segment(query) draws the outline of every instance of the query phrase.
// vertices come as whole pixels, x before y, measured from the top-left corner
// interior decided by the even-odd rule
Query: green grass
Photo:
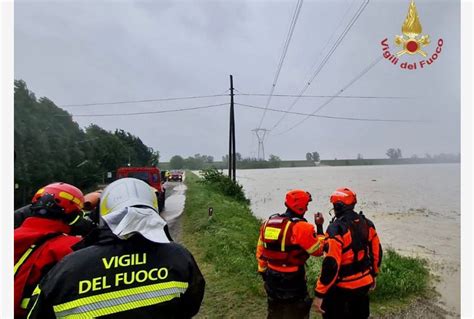
[[[266,298],[261,279],[257,272],[255,250],[260,225],[260,221],[252,215],[248,205],[244,202],[240,202],[217,191],[212,186],[199,183],[199,177],[187,171],[186,183],[188,187],[183,217],[183,243],[194,255],[206,280],[206,293],[198,318],[262,318],[266,316]],[[387,250],[384,255],[382,271],[377,280],[377,289],[371,295],[372,314],[378,315],[396,312],[405,307],[415,298],[428,297],[430,288],[430,277],[426,261],[416,258],[404,257],[391,250]],[[319,274],[322,258],[310,258],[307,265],[308,286],[311,292]],[[208,207],[214,208],[213,218],[208,218]]]

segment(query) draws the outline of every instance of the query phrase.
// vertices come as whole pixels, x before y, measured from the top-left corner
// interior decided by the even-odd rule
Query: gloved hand
[[[376,279],[374,276],[373,281],[373,282],[369,289],[369,291],[371,291],[375,290],[376,286]]]
[[[314,220],[316,225],[323,225],[324,221],[324,217],[323,217],[322,213],[318,212],[314,214]]]

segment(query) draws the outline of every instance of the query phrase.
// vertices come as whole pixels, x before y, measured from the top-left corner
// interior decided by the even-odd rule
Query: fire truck
[[[156,194],[158,202],[159,212],[162,212],[165,206],[165,189],[163,186],[164,181],[162,181],[160,171],[157,167],[122,167],[117,170],[116,179],[128,177],[140,179],[150,185]]]

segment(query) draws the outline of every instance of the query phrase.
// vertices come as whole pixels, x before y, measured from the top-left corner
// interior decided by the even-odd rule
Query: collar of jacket
[[[85,237],[71,248],[75,251],[89,246],[96,245],[108,245],[114,243],[119,243],[124,241],[115,235],[105,223],[101,223],[100,226],[94,229]],[[126,241],[145,241],[147,240],[137,233]]]
[[[120,241],[120,239],[112,233],[112,231],[105,225],[101,225],[94,229],[86,236],[79,242],[73,246],[73,250],[78,250],[89,246],[96,245],[105,245]]]
[[[291,210],[289,209],[287,209],[287,211],[279,216],[283,217],[287,217],[291,219],[299,219],[305,221],[307,221],[303,216],[295,213]]]
[[[20,227],[33,229],[34,231],[38,231],[46,233],[52,233],[59,232],[69,234],[71,231],[71,227],[62,221],[58,220],[39,217],[27,217],[23,223]]]
[[[358,219],[356,218],[360,215],[353,210],[348,210],[346,211],[345,211],[340,215],[335,218],[338,220],[343,220],[343,219],[347,220],[351,220]]]

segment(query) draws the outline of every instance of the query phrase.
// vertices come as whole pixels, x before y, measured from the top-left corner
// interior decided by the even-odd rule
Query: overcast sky
[[[46,96],[59,105],[222,94],[229,88],[229,74],[233,74],[236,93],[269,93],[297,1],[23,1],[15,0],[15,78],[24,80],[37,97]],[[290,114],[265,139],[265,154],[277,154],[283,159],[304,159],[306,152],[318,151],[323,159],[355,158],[359,152],[366,158],[385,157],[385,151],[391,147],[400,148],[404,156],[460,152],[460,1],[416,0],[423,34],[428,34],[433,42],[423,49],[430,55],[435,52],[437,39],[443,38],[444,44],[437,60],[423,70],[403,70],[384,59],[345,91],[342,95],[365,96],[391,96],[414,97],[410,99],[334,99],[317,114],[343,117],[425,120],[421,123],[369,122],[311,118],[292,130],[280,135],[304,117]],[[164,161],[176,154],[188,156],[198,153],[211,155],[219,160],[228,150],[228,106],[186,112],[133,116],[97,117],[72,117],[83,127],[95,123],[108,130],[123,129],[141,138],[145,144],[159,150]],[[333,95],[353,79],[382,53],[381,40],[388,37],[391,53],[400,51],[393,42],[395,35],[400,35],[402,23],[407,15],[409,0],[397,1],[371,1],[305,93],[309,95]],[[312,1],[304,0],[274,94],[298,94],[360,6],[363,0]],[[94,114],[154,111],[227,103],[229,96],[200,99],[66,108],[71,114]],[[251,109],[236,105],[236,129],[237,149],[244,157],[257,155],[257,141],[251,130],[259,125],[264,110]],[[328,98],[301,98],[293,108],[295,112],[312,113]],[[267,97],[236,95],[235,102],[265,107]],[[285,110],[290,106],[294,98],[273,96],[269,108]],[[261,128],[271,129],[283,114],[267,111]],[[399,63],[423,60],[421,55],[403,55]]]

